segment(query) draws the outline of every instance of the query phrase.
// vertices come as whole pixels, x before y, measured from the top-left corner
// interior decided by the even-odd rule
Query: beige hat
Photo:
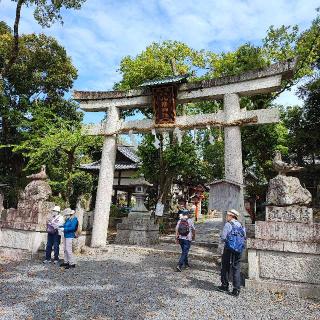
[[[61,211],[60,206],[53,206],[55,207],[51,210],[53,211],[60,212]]]
[[[62,213],[63,213],[63,215],[67,216],[72,215],[76,212],[75,211],[69,208],[65,208],[67,209],[64,209]]]
[[[228,209],[227,214],[230,214],[236,217],[237,219],[240,215],[239,212],[237,210],[233,209],[230,210],[229,211]]]

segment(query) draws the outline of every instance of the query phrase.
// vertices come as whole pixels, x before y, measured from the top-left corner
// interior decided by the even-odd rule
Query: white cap
[[[55,207],[51,210],[53,211],[60,212],[61,211],[60,206],[53,206]]]
[[[228,214],[230,214],[238,218],[240,215],[238,211],[234,209],[230,209],[232,210],[228,210],[227,213]]]
[[[67,209],[64,209],[62,213],[66,216],[72,215],[76,212],[75,211],[69,208],[65,208]]]

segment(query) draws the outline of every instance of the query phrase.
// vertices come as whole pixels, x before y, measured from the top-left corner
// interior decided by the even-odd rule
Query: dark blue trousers
[[[48,232],[47,244],[46,249],[46,260],[51,260],[51,256],[52,248],[53,246],[54,252],[54,260],[59,260],[59,249],[61,238],[61,237],[57,232],[53,234],[49,234]]]
[[[181,256],[179,260],[179,266],[182,267],[183,265],[186,266],[188,265],[188,255],[191,245],[191,241],[183,239],[179,239],[179,241],[182,251]]]
[[[236,253],[226,248],[225,247],[222,255],[221,270],[221,280],[222,286],[227,287],[229,286],[229,277],[232,275],[233,288],[240,290],[240,285],[241,281],[240,274],[240,263],[241,253]]]

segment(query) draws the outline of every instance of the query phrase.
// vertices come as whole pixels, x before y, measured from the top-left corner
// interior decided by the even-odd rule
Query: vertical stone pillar
[[[116,136],[106,136],[104,142],[102,152],[96,200],[92,233],[91,247],[102,247],[106,245],[110,208],[112,200],[113,183],[116,152]],[[119,117],[119,110],[115,107],[110,107],[108,110],[108,117],[105,126],[108,130],[113,130],[117,128]]]
[[[224,127],[224,139],[225,151],[224,155],[225,165],[225,177],[227,180],[231,180],[238,183],[243,184],[243,176],[242,153],[241,134],[239,126]],[[226,115],[226,121],[232,121],[238,117],[240,110],[239,98],[237,94],[226,94],[224,97],[224,111]]]
[[[224,142],[225,150],[224,148],[225,175],[225,179],[230,180],[239,184],[243,185],[243,174],[242,153],[241,132],[239,126],[230,126],[224,128]],[[240,107],[239,98],[237,94],[233,93],[224,95],[224,111],[226,115],[226,121],[229,122],[239,117]],[[239,201],[239,207],[235,209],[242,213],[244,212],[244,202],[243,187],[241,185],[240,189]]]

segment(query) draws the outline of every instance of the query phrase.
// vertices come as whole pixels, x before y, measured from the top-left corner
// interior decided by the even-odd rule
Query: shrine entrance
[[[289,61],[282,63],[274,64],[267,68],[248,72],[239,76],[225,77],[187,83],[187,75],[169,77],[164,79],[145,82],[140,88],[126,91],[114,91],[102,92],[74,91],[74,99],[78,101],[82,110],[95,112],[102,111],[107,111],[108,116],[106,121],[100,124],[88,126],[85,132],[89,135],[101,135],[105,137],[103,146],[96,201],[91,243],[91,247],[100,247],[106,245],[107,232],[111,200],[116,150],[116,138],[118,134],[128,133],[163,132],[171,130],[178,136],[182,130],[211,127],[220,127],[224,129],[224,147],[225,179],[239,186],[237,211],[244,212],[243,189],[243,172],[241,135],[240,126],[274,123],[279,122],[279,109],[244,110],[240,108],[240,98],[244,97],[273,92],[281,88],[281,81],[292,76],[295,62]],[[176,116],[176,106],[180,104],[201,101],[206,100],[223,100],[223,109],[215,113],[205,114]],[[124,121],[119,118],[119,111],[132,108],[146,108],[152,105],[154,113],[154,119],[146,119],[134,121]]]

